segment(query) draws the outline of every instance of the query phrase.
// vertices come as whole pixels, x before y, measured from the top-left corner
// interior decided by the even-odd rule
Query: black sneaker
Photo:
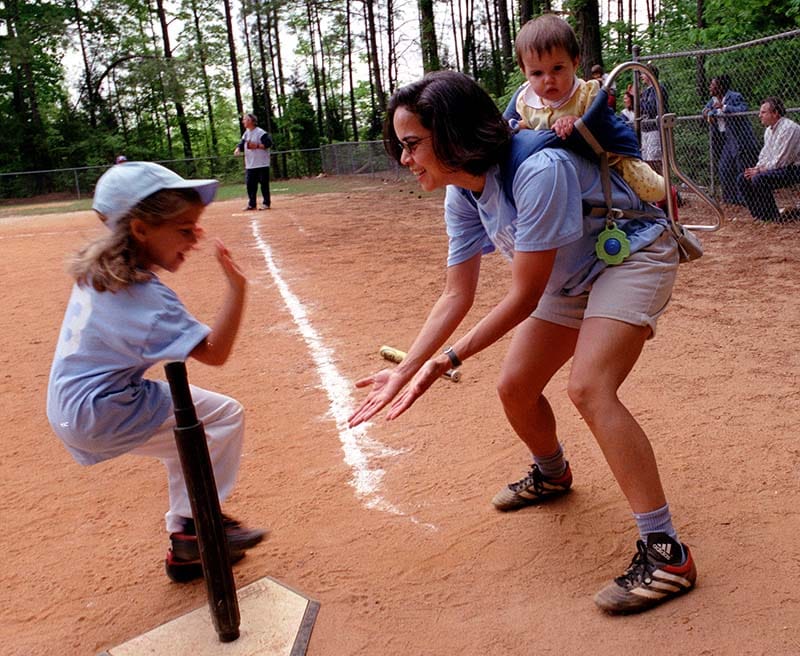
[[[165,559],[165,570],[169,579],[177,583],[187,583],[202,577],[203,575],[202,564],[199,558],[188,560],[184,560],[177,557],[174,553],[172,549],[169,549]],[[232,565],[244,558],[244,552],[231,553],[230,561]]]
[[[259,544],[269,532],[262,529],[250,529],[242,526],[240,522],[223,514],[223,526],[227,537],[229,549],[232,557]],[[193,519],[187,517],[184,521],[184,527],[183,531],[170,534],[171,543],[173,555],[181,561],[199,561],[199,550],[195,525]]]
[[[568,461],[565,472],[558,478],[548,478],[544,477],[536,464],[532,465],[528,474],[523,478],[516,482],[509,484],[496,494],[492,501],[495,508],[501,511],[509,511],[538,503],[544,499],[563,495],[570,491],[572,483],[572,474]]]
[[[637,551],[626,572],[598,592],[594,598],[596,605],[605,612],[612,614],[629,614],[644,611],[691,590],[695,584],[697,575],[695,565],[689,549],[686,545],[680,544],[665,533],[654,533],[647,536],[647,544],[641,540],[637,540]]]

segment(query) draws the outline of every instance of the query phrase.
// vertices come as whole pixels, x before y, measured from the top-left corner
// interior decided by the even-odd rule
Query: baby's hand
[[[579,117],[574,116],[564,116],[556,120],[553,125],[553,129],[557,135],[563,139],[565,139],[572,133],[574,124]]]
[[[232,258],[230,252],[218,238],[215,242],[217,259],[221,266],[231,286],[238,291],[243,291],[247,283],[247,279],[244,273]]]

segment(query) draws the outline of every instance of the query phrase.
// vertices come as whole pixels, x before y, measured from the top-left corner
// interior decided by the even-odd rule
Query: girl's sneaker
[[[495,508],[501,511],[515,510],[526,506],[536,504],[545,499],[566,494],[570,490],[572,483],[572,473],[568,462],[566,462],[566,470],[559,478],[550,478],[544,477],[536,464],[532,465],[528,474],[518,481],[509,484],[496,494],[492,501]]]
[[[251,529],[244,526],[238,521],[223,514],[223,525],[228,542],[229,549],[232,557],[237,554],[258,545],[269,532],[263,529]],[[190,518],[185,518],[183,531],[170,534],[171,548],[172,553],[181,561],[199,561],[199,549],[194,521]]]
[[[186,583],[197,579],[203,576],[202,564],[199,558],[192,560],[183,560],[175,556],[173,550],[169,549],[166,556],[165,563],[165,568],[167,576],[174,582],[179,583]],[[244,558],[244,552],[239,552],[235,553],[231,553],[231,565]]]
[[[644,611],[691,590],[695,584],[697,576],[696,568],[689,547],[679,543],[664,533],[653,533],[648,535],[646,544],[641,540],[637,540],[637,551],[626,572],[596,594],[594,600],[597,606],[604,611],[611,614],[629,614]]]

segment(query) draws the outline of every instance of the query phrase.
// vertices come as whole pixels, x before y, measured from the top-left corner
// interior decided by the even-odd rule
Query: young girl
[[[537,130],[551,128],[564,139],[571,134],[575,121],[589,109],[601,86],[598,80],[584,81],[577,78],[575,72],[579,63],[579,47],[575,33],[566,21],[552,14],[545,14],[525,24],[518,34],[515,43],[517,61],[527,80],[516,97],[516,111],[522,118],[521,127]],[[625,180],[641,199],[650,202],[665,201],[664,179],[641,159],[611,155],[608,161]]]
[[[161,282],[155,270],[177,271],[203,234],[198,222],[204,207],[212,201],[218,184],[216,180],[186,180],[160,165],[146,162],[126,162],[114,166],[97,181],[93,206],[111,233],[86,245],[74,256],[69,270],[75,279],[51,369],[46,410],[53,429],[78,464],[90,465],[127,453],[156,457],[166,464],[170,502],[165,522],[172,542],[166,558],[166,572],[172,580],[183,582],[203,575],[191,509],[173,432],[175,425],[171,395],[167,382],[142,378],[147,369],[161,361],[195,359],[210,365],[222,365],[230,354],[242,316],[247,280],[222,243],[216,242],[216,256],[228,283],[226,298],[212,329],[201,323],[188,312],[172,290]],[[244,431],[243,407],[234,399],[192,386],[191,390],[199,421],[203,422],[220,501],[226,499],[232,491],[238,471]],[[231,518],[223,518],[233,561],[262,540],[266,532],[246,528]]]

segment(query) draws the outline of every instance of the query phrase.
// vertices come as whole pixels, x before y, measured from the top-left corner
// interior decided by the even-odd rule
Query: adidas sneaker
[[[495,508],[501,511],[515,510],[526,506],[535,504],[545,499],[562,495],[569,492],[572,482],[571,469],[567,461],[565,471],[559,478],[550,478],[544,477],[536,464],[532,465],[528,474],[518,481],[509,484],[496,494],[492,501]]]
[[[691,590],[695,584],[697,575],[695,565],[689,548],[679,543],[664,533],[654,533],[647,536],[647,542],[637,540],[637,551],[626,572],[596,594],[594,600],[599,609],[611,614],[629,614],[644,611]]]

